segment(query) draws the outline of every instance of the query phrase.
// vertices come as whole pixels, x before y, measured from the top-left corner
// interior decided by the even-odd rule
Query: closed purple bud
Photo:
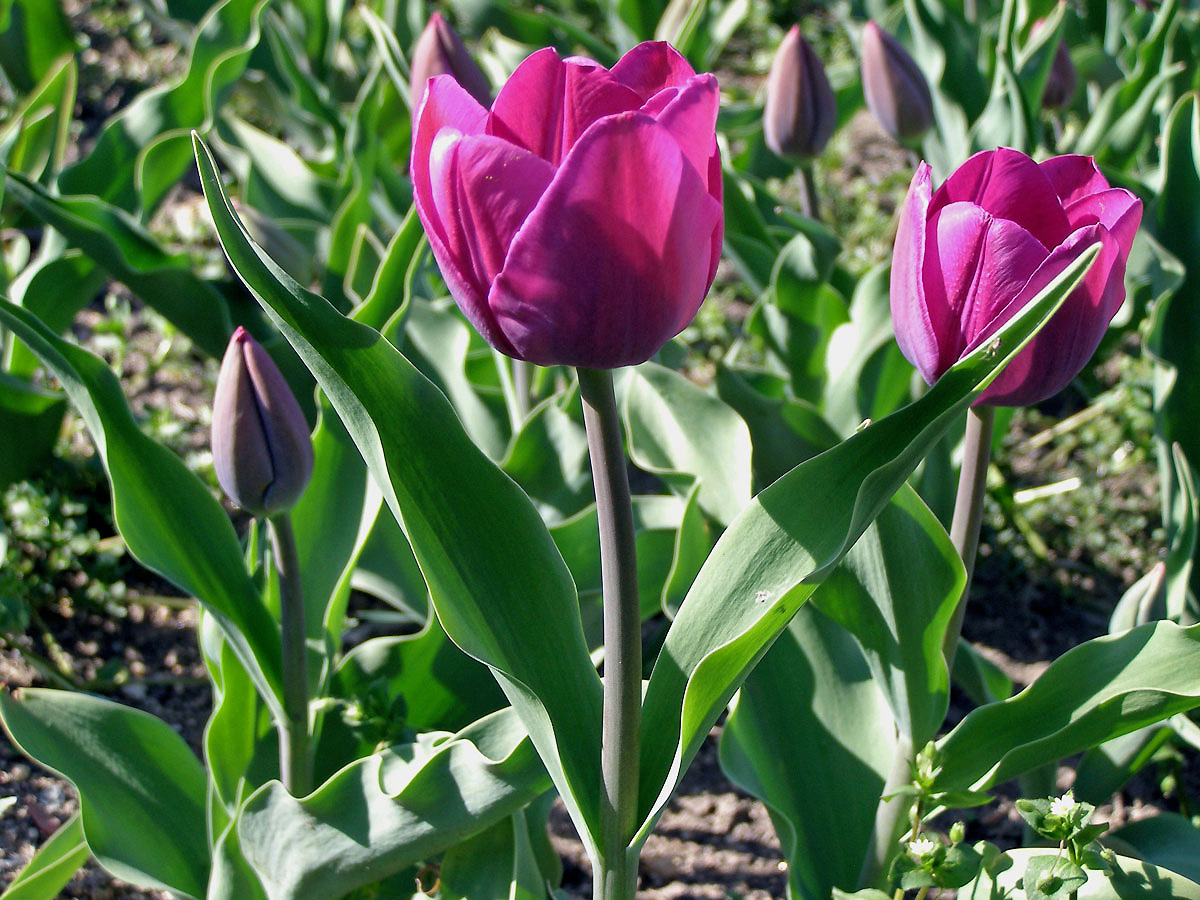
[[[811,159],[821,153],[833,132],[838,116],[833,92],[821,62],[808,42],[801,36],[799,27],[794,25],[788,32],[776,53],[767,80],[763,124],[766,145],[778,156]]]
[[[1084,278],[1053,317],[980,396],[976,404],[1010,406],[1032,405],[1060,391],[1080,372],[1098,346],[1125,297],[1124,278],[1127,259],[1142,216],[1142,202],[1128,190],[1110,187],[1090,156],[1058,156],[1039,163],[1013,149],[1001,148],[973,155],[934,191],[929,165],[919,165],[900,216],[891,268],[891,309],[900,350],[931,384],[957,361],[983,343],[1085,251],[1098,244],[1101,251]]]
[[[932,126],[934,118],[932,100],[928,83],[914,60],[899,42],[870,20],[864,28],[861,41],[861,54],[863,90],[868,107],[886,131],[898,141],[905,142],[916,140]]]
[[[266,351],[240,326],[231,338],[219,372],[213,404],[212,451],[217,481],[228,496],[240,507],[258,517],[270,517],[293,507],[311,478],[314,462],[312,443],[307,422],[286,380]]]
[[[428,80],[434,76],[446,74],[451,75],[469,94],[485,107],[490,106],[492,101],[490,86],[484,74],[468,51],[457,32],[439,13],[435,12],[430,18],[414,49],[410,70],[410,91],[413,110],[418,108]]]
[[[1046,82],[1042,98],[1042,106],[1047,109],[1061,109],[1070,105],[1076,91],[1077,73],[1065,43],[1060,42]]]

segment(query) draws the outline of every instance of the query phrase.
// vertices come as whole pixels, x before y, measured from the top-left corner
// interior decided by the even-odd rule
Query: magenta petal
[[[464,137],[451,129],[444,129],[432,146],[430,165],[434,203],[446,237],[445,248],[433,248],[442,271],[453,271],[460,277],[447,283],[462,310],[488,342],[505,350],[506,344],[485,300],[491,283],[501,269],[514,236],[551,182],[555,169],[543,159],[498,138],[482,135]]]
[[[1017,223],[1047,247],[1055,247],[1072,231],[1057,194],[1049,179],[1029,157],[1008,147],[975,154],[953,173],[937,192],[930,210],[931,214],[950,203],[961,201],[974,203],[993,216]]]
[[[936,332],[928,314],[921,265],[925,254],[926,217],[932,194],[930,166],[923,161],[917,168],[901,211],[895,242],[890,278],[890,302],[897,340],[904,355],[921,373],[927,382],[932,383],[944,368],[940,363],[939,338],[947,333],[947,323],[940,317]]]
[[[1005,369],[976,402],[980,404],[1013,406],[1037,403],[1061,391],[1087,364],[1124,300],[1124,267],[1120,247],[1114,237],[1102,225],[1091,225],[1073,232],[1065,242],[1054,250],[1010,304],[980,338],[980,342],[1010,318],[1058,275],[1086,249],[1098,241],[1102,251],[1082,283],[1033,340]]]
[[[683,86],[696,74],[684,57],[667,42],[642,42],[630,50],[613,66],[611,73],[617,80],[637,93],[644,103],[664,88]]]
[[[1049,252],[1038,240],[1018,225],[1008,220],[994,217],[972,203],[956,202],[945,207],[931,217],[926,236],[927,242],[923,273],[930,321],[939,337],[940,364],[943,371],[965,351],[1019,292]]]
[[[444,127],[450,127],[463,134],[483,133],[487,119],[487,111],[449,75],[430,78],[424,99],[416,114],[410,169],[418,214],[432,244],[440,243],[445,246],[445,234],[434,208],[429,169],[430,152],[438,132]]]
[[[720,205],[713,199],[704,180],[686,160],[672,134],[647,115],[632,113],[605,118],[588,130],[565,159],[545,195],[514,240],[503,271],[494,282],[489,300],[494,316],[517,355],[535,363],[611,368],[642,363],[689,323],[707,293],[712,236],[721,218]]]
[[[521,146],[557,166],[586,128],[599,118],[639,108],[643,99],[620,83],[600,64],[578,57],[562,60],[552,47],[535,52],[521,63],[501,90],[493,106],[487,129],[489,133]]]
[[[1066,155],[1051,158],[1039,164],[1041,170],[1050,181],[1065,207],[1088,195],[1109,189],[1109,184],[1097,167],[1093,157],[1080,155]]]
[[[715,147],[714,134],[719,104],[719,91],[716,79],[710,73],[693,77],[683,89],[677,91],[661,111],[651,115],[675,138],[686,157],[701,176],[707,178],[709,162]]]
[[[1122,261],[1127,258],[1142,217],[1142,201],[1125,189],[1115,188],[1087,195],[1067,206],[1066,211],[1074,230],[1092,224],[1101,224],[1110,232],[1122,249]]]

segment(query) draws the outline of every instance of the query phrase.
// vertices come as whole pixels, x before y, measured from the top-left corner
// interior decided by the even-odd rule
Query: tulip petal
[[[950,203],[965,201],[975,204],[994,217],[1015,222],[1035,237],[1046,247],[1056,247],[1072,230],[1054,186],[1036,163],[1020,152],[1007,148],[975,154],[953,173],[936,193],[930,209],[931,216]]]
[[[1099,241],[1102,250],[1082,283],[1027,347],[1014,359],[976,402],[980,404],[1013,406],[1037,403],[1061,391],[1087,364],[1124,300],[1124,265],[1121,248],[1114,236],[1103,225],[1090,225],[1073,232],[1038,268],[1013,300],[979,336],[975,345],[984,341],[1056,277],[1087,248]]]
[[[709,163],[715,144],[714,134],[719,104],[719,91],[716,79],[710,73],[693,77],[682,89],[660,92],[642,111],[649,114],[671,133],[698,174],[707,179]],[[650,112],[650,108],[660,102],[660,98],[667,100],[659,112]]]
[[[1142,201],[1125,189],[1115,188],[1089,194],[1068,205],[1066,211],[1073,228],[1078,229],[1089,224],[1101,224],[1112,234],[1123,251],[1123,259],[1127,257],[1142,217]]]
[[[504,269],[494,282],[488,303],[503,332],[520,357],[536,363],[608,368],[642,363],[691,320],[707,292],[712,237],[721,216],[721,208],[668,131],[643,113],[626,113],[598,121],[578,141],[512,245]]]
[[[611,73],[618,81],[638,94],[644,103],[660,91],[667,88],[683,86],[696,74],[689,63],[676,49],[666,42],[658,41],[641,43],[625,53],[612,68]]]
[[[501,90],[493,106],[487,129],[489,133],[521,146],[557,166],[582,133],[599,118],[621,112],[639,109],[642,99],[598,64],[579,57],[560,59],[552,47],[535,52],[520,64]]]
[[[445,126],[464,134],[483,133],[487,119],[487,111],[450,76],[437,76],[430,79],[423,102],[417,111],[410,168],[413,183],[414,197],[419,216],[432,244],[445,246],[445,232],[436,214],[429,171],[430,150],[438,133]]]
[[[925,294],[922,271],[926,240],[926,219],[932,193],[931,167],[922,161],[913,177],[904,205],[901,210],[895,243],[890,278],[890,303],[897,340],[905,357],[919,370],[927,382],[932,383],[939,373],[939,338],[951,327],[942,314],[935,323],[931,320]]]
[[[1039,164],[1040,169],[1050,181],[1065,207],[1089,195],[1109,189],[1109,184],[1097,167],[1093,157],[1081,155],[1064,155],[1048,159]]]
[[[1019,292],[1049,253],[1035,237],[1015,223],[991,215],[973,203],[956,201],[931,216],[927,231],[923,275],[930,319],[938,336],[938,375],[955,362]]]
[[[434,251],[442,270],[455,270],[470,287],[460,296],[450,287],[460,307],[487,341],[507,352],[505,340],[485,301],[492,280],[501,271],[512,240],[550,183],[555,170],[547,161],[501,139],[485,135],[463,136],[452,129],[443,129],[431,148],[430,167],[434,204],[446,237],[445,249]]]

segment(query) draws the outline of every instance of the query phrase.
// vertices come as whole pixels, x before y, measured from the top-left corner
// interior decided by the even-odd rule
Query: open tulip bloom
[[[537,364],[611,368],[642,363],[691,322],[714,278],[723,237],[722,184],[715,129],[719,98],[716,80],[709,74],[696,75],[683,57],[665,43],[644,43],[632,49],[609,70],[584,57],[561,59],[553,48],[537,51],[520,64],[487,111],[450,76],[433,77],[417,113],[412,161],[415,205],[452,296],[485,339],[504,354]]]
[[[987,339],[1085,250],[1098,242],[1102,250],[1083,282],[1041,332],[986,390],[977,403],[1014,406],[1034,404],[1064,389],[1088,361],[1123,302],[1126,261],[1141,218],[1142,202],[1127,190],[1110,187],[1090,156],[1061,156],[1038,163],[1016,150],[1002,148],[973,155],[935,192],[932,188],[930,167],[922,162],[914,176],[900,217],[891,274],[891,306],[899,346],[931,385],[954,363]]]

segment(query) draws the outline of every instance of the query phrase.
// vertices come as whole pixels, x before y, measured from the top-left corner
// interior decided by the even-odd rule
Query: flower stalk
[[[284,707],[285,719],[281,723],[280,760],[281,782],[292,796],[303,796],[311,792],[312,772],[308,709],[308,685],[305,612],[296,544],[289,513],[285,512],[267,519],[270,542],[279,578],[281,614],[281,631]]]
[[[978,548],[988,467],[990,460],[995,408],[991,406],[978,406],[970,408],[967,415],[962,464],[950,532],[951,542],[958,552],[966,570],[966,583],[950,620],[943,642],[943,655],[948,667],[952,672],[954,659],[961,633]]]
[[[578,374],[596,496],[601,552],[604,649],[601,764],[603,783],[600,856],[595,862],[593,900],[632,900],[636,885],[638,856],[627,851],[636,827],[640,734],[642,650],[633,516],[619,416],[617,412],[611,371],[580,368]]]

